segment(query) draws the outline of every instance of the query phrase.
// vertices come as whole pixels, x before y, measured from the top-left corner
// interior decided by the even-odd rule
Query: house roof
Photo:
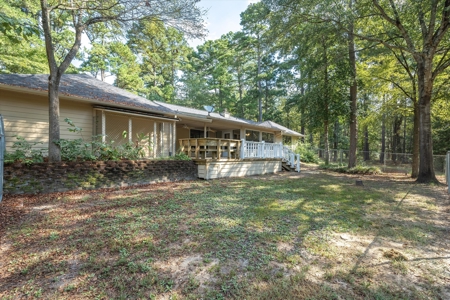
[[[265,121],[261,123],[258,124],[261,126],[278,130],[283,132],[283,134],[288,135],[301,137],[305,135],[303,135],[286,127],[283,126],[272,121]]]
[[[169,109],[132,93],[104,82],[86,74],[64,74],[61,79],[60,87],[59,91],[61,95],[87,99],[99,104],[106,104],[106,103],[149,110],[153,112],[168,113],[173,112]],[[15,86],[41,91],[48,91],[48,75],[44,74],[0,74],[0,84]]]
[[[183,116],[199,117],[200,118],[225,121],[247,125],[266,128],[282,132],[284,135],[295,136],[302,136],[301,134],[287,128],[272,121],[267,121],[260,123],[244,119],[231,116],[226,116],[214,112],[210,114],[206,111],[183,106],[149,100],[104,82],[86,74],[64,74],[61,79],[60,88],[60,95],[88,100],[97,104],[106,104],[139,109],[146,111]],[[43,92],[48,90],[48,74],[0,74],[0,89],[2,85],[25,88]]]

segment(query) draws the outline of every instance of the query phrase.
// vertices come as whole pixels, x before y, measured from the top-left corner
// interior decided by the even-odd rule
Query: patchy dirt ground
[[[300,174],[284,172],[279,174],[244,178],[162,184],[117,190],[104,190],[6,198],[0,205],[0,298],[13,299],[29,297],[83,299],[97,298],[216,299],[230,298],[243,299],[340,299],[450,299],[450,199],[445,187],[418,185],[402,174],[361,176],[324,172],[307,165]],[[355,186],[355,179],[363,180],[364,187]]]

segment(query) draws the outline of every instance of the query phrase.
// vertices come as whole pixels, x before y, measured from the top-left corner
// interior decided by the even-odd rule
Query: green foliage
[[[14,142],[12,147],[13,151],[5,153],[5,163],[10,163],[19,162],[27,164],[38,163],[43,162],[43,153],[42,149],[37,149],[36,146],[43,143],[37,142],[27,142],[24,138],[19,136],[15,136],[17,140]]]
[[[38,36],[40,32],[37,26],[31,20],[27,19],[19,19],[12,16],[9,16],[3,12],[0,12],[0,33],[7,37],[11,42],[16,43],[20,43],[23,39],[28,40],[33,36]]]
[[[92,141],[86,142],[81,138],[72,140],[62,139],[54,142],[59,145],[61,150],[61,156],[63,161],[84,161],[101,160],[105,161],[110,160],[118,160],[125,159],[134,160],[142,158],[145,156],[145,148],[149,138],[142,134],[137,134],[137,139],[136,143],[129,142],[119,145],[114,145],[114,141],[107,141],[103,142],[101,136],[92,137]],[[67,130],[81,135],[82,129],[76,126],[71,119],[66,118],[65,120],[70,126]],[[126,131],[121,134],[126,138],[128,133]],[[150,146],[146,147],[151,150]]]
[[[175,154],[174,159],[177,160],[191,160],[191,159],[188,155],[183,152],[178,152],[180,153]]]
[[[304,143],[298,143],[295,147],[295,153],[300,154],[300,159],[302,162],[311,163],[319,163],[319,159],[316,153],[313,149],[310,144]]]
[[[359,165],[353,168],[351,168],[339,166],[329,164],[329,165],[322,164],[318,166],[321,169],[327,170],[340,173],[353,174],[369,175],[380,174],[382,173],[380,169],[377,167],[369,166],[365,166]]]
[[[27,6],[16,3],[11,4],[11,1],[0,0],[0,73],[24,73],[28,74],[43,73],[48,73],[48,65],[46,59],[46,55],[43,41],[40,39],[37,21],[35,17],[37,13],[37,7],[32,7],[33,3],[27,3]]]

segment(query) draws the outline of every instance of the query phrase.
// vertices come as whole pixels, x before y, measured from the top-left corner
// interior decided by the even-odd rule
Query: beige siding
[[[11,150],[11,147],[16,140],[15,135],[23,137],[26,141],[34,143],[36,142],[43,143],[36,146],[36,148],[42,148],[46,149],[48,146],[48,101],[46,97],[7,91],[0,91],[0,112],[4,118],[7,150]],[[86,140],[90,140],[92,133],[92,107],[88,104],[80,104],[61,99],[60,106],[60,116],[61,138],[68,139],[80,138],[81,136],[66,130],[69,126],[63,119],[68,118],[72,120],[76,126],[82,128],[82,137]]]

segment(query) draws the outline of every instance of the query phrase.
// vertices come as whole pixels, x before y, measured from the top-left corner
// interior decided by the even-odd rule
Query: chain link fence
[[[377,152],[373,151],[357,151],[357,163],[358,165],[378,167],[383,173],[401,173],[410,174],[412,171],[412,154],[406,153]],[[348,165],[349,154],[349,150],[329,149],[329,159],[330,163],[344,166]],[[435,172],[437,176],[446,175],[446,155],[435,155],[433,156]],[[322,163],[325,161],[325,149],[320,149],[314,149]]]

